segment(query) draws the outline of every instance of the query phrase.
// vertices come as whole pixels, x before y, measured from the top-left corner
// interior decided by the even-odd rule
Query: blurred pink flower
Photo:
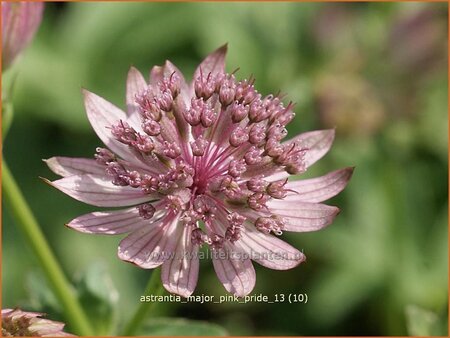
[[[53,337],[74,336],[63,331],[65,324],[58,322],[40,318],[44,314],[33,312],[25,312],[19,309],[2,309],[1,315],[2,317],[2,336],[5,337],[12,336],[29,337],[34,336],[49,337]]]
[[[118,254],[121,259],[149,269],[162,265],[162,281],[167,291],[187,297],[194,291],[198,278],[200,245],[209,245],[215,271],[226,290],[238,296],[248,295],[255,286],[255,272],[251,259],[268,268],[283,270],[293,268],[306,259],[303,253],[276,237],[284,231],[302,232],[319,230],[332,222],[340,209],[320,203],[343,190],[351,176],[353,167],[332,172],[322,177],[300,181],[288,181],[288,176],[301,173],[327,153],[333,141],[334,130],[306,132],[289,141],[281,142],[287,134],[285,127],[294,117],[293,104],[283,105],[279,96],[261,96],[254,88],[252,79],[237,81],[234,74],[225,74],[225,45],[208,56],[198,67],[190,84],[186,83],[181,72],[169,61],[152,69],[149,84],[137,69],[131,68],[128,74],[126,99],[127,113],[85,89],[84,98],[89,121],[100,138],[109,149],[98,148],[94,159],[55,157],[46,161],[49,167],[64,178],[49,183],[79,201],[101,207],[133,207],[122,210],[95,212],[74,219],[67,226],[86,233],[107,234],[131,233],[119,244]]]
[[[44,6],[44,2],[24,1],[18,2],[6,1],[2,1],[1,5],[2,7],[2,63],[3,69],[6,69],[23,49],[30,43],[36,32],[41,22]]]
[[[389,32],[387,43],[388,59],[395,66],[409,77],[414,72],[416,78],[422,76],[429,76],[430,72],[445,68],[447,64],[447,52],[448,48],[447,39],[447,21],[448,16],[446,7],[433,6],[427,3],[419,3],[415,7],[406,6],[393,17],[392,27]]]

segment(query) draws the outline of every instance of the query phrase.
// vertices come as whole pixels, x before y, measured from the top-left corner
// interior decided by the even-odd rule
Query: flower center
[[[15,319],[11,318],[2,318],[2,336],[33,336],[36,334],[28,329],[31,325],[31,318],[27,318],[26,316],[21,316]]]
[[[207,184],[208,184],[207,180],[203,179],[198,175],[196,174],[194,177],[193,185],[191,187],[192,193],[197,195],[201,195],[205,193],[206,192]]]
[[[287,134],[285,126],[294,118],[292,102],[285,108],[279,96],[268,95],[264,97],[255,90],[252,79],[238,82],[233,74],[218,73],[200,74],[194,81],[194,91],[190,94],[181,84],[181,77],[176,71],[162,78],[158,84],[150,86],[135,98],[140,110],[141,130],[122,120],[111,126],[111,132],[118,141],[128,146],[143,165],[135,165],[117,157],[106,149],[97,149],[96,160],[106,166],[106,171],[115,185],[130,186],[141,190],[157,201],[138,206],[139,214],[145,219],[151,219],[158,208],[164,207],[170,211],[183,214],[182,218],[185,224],[198,228],[192,235],[192,240],[218,246],[225,240],[236,241],[239,237],[239,230],[246,218],[260,231],[281,234],[284,221],[270,214],[266,204],[271,198],[282,199],[288,194],[285,188],[286,180],[271,182],[264,180],[267,176],[282,171],[294,174],[305,171],[304,155],[307,149],[296,143],[280,143]],[[211,220],[219,215],[227,225],[226,229],[214,229]],[[208,237],[198,226],[200,220],[210,229]],[[242,210],[257,211],[261,217],[253,212],[243,212]]]

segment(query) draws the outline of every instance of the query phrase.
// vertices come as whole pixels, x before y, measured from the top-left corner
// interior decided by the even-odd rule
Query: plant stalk
[[[2,167],[2,187],[3,195],[18,226],[25,236],[27,243],[31,248],[46,276],[57,298],[61,303],[66,315],[67,322],[77,334],[85,336],[93,335],[93,331],[91,325],[76,296],[75,292],[65,276],[62,270],[48,244],[35,218],[6,163],[3,158]]]
[[[139,328],[145,319],[149,317],[149,314],[154,313],[157,306],[159,302],[149,302],[143,301],[139,306],[131,319],[125,327],[121,335],[124,336],[133,336]],[[145,290],[144,294],[149,296],[152,295],[156,296],[160,296],[164,293],[164,289],[161,282],[160,275],[160,269],[154,269]]]

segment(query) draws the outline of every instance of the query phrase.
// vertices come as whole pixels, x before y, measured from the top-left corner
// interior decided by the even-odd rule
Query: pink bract
[[[41,22],[44,6],[44,2],[30,1],[18,1],[14,2],[10,1],[2,1],[1,5],[2,7],[2,63],[3,69],[7,68],[14,60],[21,51],[26,48],[34,36]]]
[[[352,174],[354,168],[344,168],[318,178],[289,182],[289,176],[302,173],[327,153],[334,139],[334,130],[322,130],[303,133],[288,141],[281,141],[288,135],[285,127],[294,117],[293,104],[284,105],[278,96],[269,95],[264,97],[255,90],[252,79],[236,80],[235,75],[225,72],[226,45],[211,53],[198,67],[191,83],[187,83],[179,70],[168,60],[163,67],[153,67],[148,83],[138,70],[132,67],[128,74],[125,112],[93,93],[84,90],[85,106],[90,123],[107,148],[98,148],[94,159],[54,157],[46,161],[49,167],[63,178],[50,183],[55,187],[79,201],[101,207],[129,207],[125,209],[95,212],[75,218],[68,226],[81,232],[100,234],[130,234],[119,243],[118,254],[121,259],[146,269],[162,266],[161,276],[164,287],[170,292],[186,297],[192,294],[197,284],[199,268],[199,249],[203,244],[209,246],[215,271],[226,290],[238,296],[245,296],[253,290],[256,278],[252,260],[268,268],[282,270],[293,268],[305,260],[303,253],[278,238],[285,231],[303,232],[319,230],[332,222],[340,209],[320,203],[343,191]]]
[[[63,331],[65,324],[63,323],[41,318],[45,314],[34,312],[28,312],[17,309],[2,309],[1,313],[2,321],[2,336],[5,337],[13,336],[28,337],[34,336],[47,337],[57,337],[74,336]]]

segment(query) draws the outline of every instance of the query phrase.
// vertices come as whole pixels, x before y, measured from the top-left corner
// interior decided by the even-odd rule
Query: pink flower
[[[334,130],[313,131],[301,134],[291,140],[282,142],[287,133],[285,127],[294,117],[293,104],[283,105],[279,96],[268,95],[264,97],[255,90],[252,79],[237,81],[234,74],[224,73],[226,45],[208,56],[198,67],[190,84],[186,83],[181,72],[169,61],[152,69],[149,84],[137,69],[131,68],[128,74],[125,112],[91,92],[84,91],[85,106],[90,123],[107,148],[98,148],[94,159],[55,157],[46,161],[49,167],[63,178],[50,184],[79,201],[101,207],[131,207],[126,209],[91,213],[74,219],[67,226],[86,233],[107,234],[131,233],[120,242],[118,254],[121,259],[147,269],[162,266],[162,281],[167,291],[187,297],[194,291],[198,278],[200,245],[208,245],[216,273],[226,290],[238,296],[248,295],[254,287],[256,278],[251,259],[268,268],[282,270],[293,268],[305,260],[304,254],[278,238],[285,231],[303,232],[319,230],[332,222],[340,209],[319,203],[343,191],[354,169],[348,168],[332,172],[322,177],[300,181],[288,181],[289,176],[301,173],[327,153],[334,139]]]
[[[74,336],[63,331],[65,324],[58,322],[40,318],[44,314],[33,312],[25,312],[19,309],[2,309],[1,313],[2,321],[2,337],[14,336],[29,337],[34,336],[49,337],[53,337]]]
[[[34,2],[24,1],[18,2],[2,1],[1,5],[2,7],[2,61],[3,69],[7,68],[21,51],[30,43],[41,22],[44,5],[44,2]]]

